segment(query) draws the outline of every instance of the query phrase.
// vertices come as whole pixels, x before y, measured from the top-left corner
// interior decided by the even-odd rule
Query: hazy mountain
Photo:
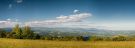
[[[92,35],[105,36],[119,35],[129,35],[127,36],[131,35],[135,35],[135,30],[116,30],[118,31],[110,30],[101,29],[91,28],[73,28],[59,27],[52,28],[44,27],[32,27],[31,29],[36,33],[38,33],[42,35],[55,34],[59,35],[60,34],[64,36],[65,35],[70,35],[74,36],[83,35]],[[13,28],[3,28],[8,32],[10,32],[12,29]]]
[[[133,30],[116,30],[118,31],[112,30],[99,29],[93,28],[67,28],[65,27],[53,28],[39,27],[35,27],[31,29],[34,30],[34,31],[42,34],[48,32],[69,32],[73,33],[73,32],[77,34],[86,34],[87,32],[87,35],[93,35],[106,36],[119,35],[135,35],[135,31]]]

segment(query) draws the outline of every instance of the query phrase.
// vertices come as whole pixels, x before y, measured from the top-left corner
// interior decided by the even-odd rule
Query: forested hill
[[[67,35],[72,36],[85,35],[89,35],[87,36],[94,35],[103,36],[107,36],[120,35],[126,35],[130,36],[131,35],[135,35],[135,31],[133,30],[125,30],[127,31],[123,30],[116,31],[110,30],[101,29],[91,28],[70,28],[62,27],[54,28],[40,27],[32,27],[31,29],[36,33],[38,33],[42,35],[55,34],[60,34],[64,36]],[[9,32],[13,29],[11,28],[0,28],[6,30],[8,32]]]

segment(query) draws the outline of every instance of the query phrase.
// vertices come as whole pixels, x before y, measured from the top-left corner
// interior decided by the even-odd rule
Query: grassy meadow
[[[19,39],[9,39],[1,38],[0,41],[0,48],[90,48],[90,42],[78,41],[54,41],[40,40],[29,40],[21,39],[23,40]]]
[[[82,41],[54,41],[40,40],[27,40],[21,39],[23,40],[19,39],[11,39],[1,38],[0,41],[0,48],[135,48],[135,41],[94,41],[96,42],[92,41],[94,42],[90,42],[86,41],[88,42]]]
[[[135,41],[98,41],[94,42],[91,42],[90,45],[91,48],[135,48]]]

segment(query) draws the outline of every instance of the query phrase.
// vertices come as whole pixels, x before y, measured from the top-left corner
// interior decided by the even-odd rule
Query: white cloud
[[[78,28],[96,28],[97,26],[96,25],[92,23],[82,22],[74,22],[70,23],[65,23],[60,26],[65,27]]]
[[[16,0],[17,3],[22,3],[24,1],[22,0]]]
[[[8,9],[12,8],[13,5],[11,4],[10,3],[8,7],[10,8]]]
[[[37,21],[32,21],[24,23],[27,25],[34,26],[42,26],[40,27],[45,26],[52,25],[50,26],[55,25],[66,23],[70,23],[81,22],[86,18],[92,16],[91,13],[78,13],[80,14],[75,14],[66,16],[62,15],[58,17],[55,17],[57,18],[53,20],[49,20]]]
[[[2,23],[8,22],[6,21],[0,21],[0,25]]]
[[[16,24],[21,24],[19,22],[11,21],[11,19],[8,19],[4,21],[0,21],[0,28],[8,27],[12,27]]]
[[[10,21],[12,19],[8,18],[7,21]]]
[[[78,10],[74,10],[73,13],[78,13],[80,11]]]
[[[76,14],[67,16],[63,16],[55,17],[59,20],[57,21],[64,22],[79,22],[86,18],[90,16],[93,16],[89,13],[79,13],[81,14]]]
[[[16,4],[17,2],[18,4],[23,2],[23,0],[15,0]],[[8,7],[10,10],[13,6],[14,5],[10,3],[8,6]]]
[[[16,22],[18,22],[18,19],[15,19]]]
[[[72,24],[74,23],[75,24],[79,22],[82,22],[83,24],[83,20],[85,20],[87,18],[92,16],[92,14],[90,13],[77,13],[79,14],[66,15],[68,16],[62,15],[55,18],[56,19],[48,20],[36,21],[22,22],[18,22],[18,19],[15,19],[14,21],[9,18],[3,21],[0,21],[0,27],[12,27],[16,24],[20,24],[21,26],[28,25],[32,27],[52,27],[59,26],[63,25],[63,26],[67,24]],[[77,25],[79,25],[78,23]],[[73,25],[71,25],[71,26],[72,26]]]
[[[100,23],[100,26],[104,26],[108,28],[108,30],[135,30],[135,23],[131,22],[115,22],[111,23],[109,22],[107,23]],[[98,23],[98,25],[99,25],[99,24]]]

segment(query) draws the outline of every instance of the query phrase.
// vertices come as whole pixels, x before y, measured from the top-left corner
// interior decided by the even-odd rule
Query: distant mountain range
[[[34,31],[42,34],[46,32],[69,32],[73,33],[73,32],[77,34],[86,34],[87,32],[87,35],[93,35],[104,36],[108,36],[121,35],[125,35],[130,36],[131,35],[135,35],[135,30],[107,30],[103,29],[89,28],[67,28],[65,27],[53,28],[40,27],[36,27],[31,29],[34,30]]]
[[[64,36],[67,35],[77,36],[80,35],[89,35],[87,36],[93,35],[104,36],[108,36],[121,35],[125,35],[130,36],[131,35],[135,35],[135,30],[116,30],[118,31],[110,30],[101,29],[91,28],[73,28],[59,27],[54,28],[42,27],[32,27],[31,29],[36,33],[38,33],[42,35],[47,35],[51,33],[51,34],[55,34],[59,35],[60,34]],[[7,32],[11,32],[12,28],[4,28]]]

